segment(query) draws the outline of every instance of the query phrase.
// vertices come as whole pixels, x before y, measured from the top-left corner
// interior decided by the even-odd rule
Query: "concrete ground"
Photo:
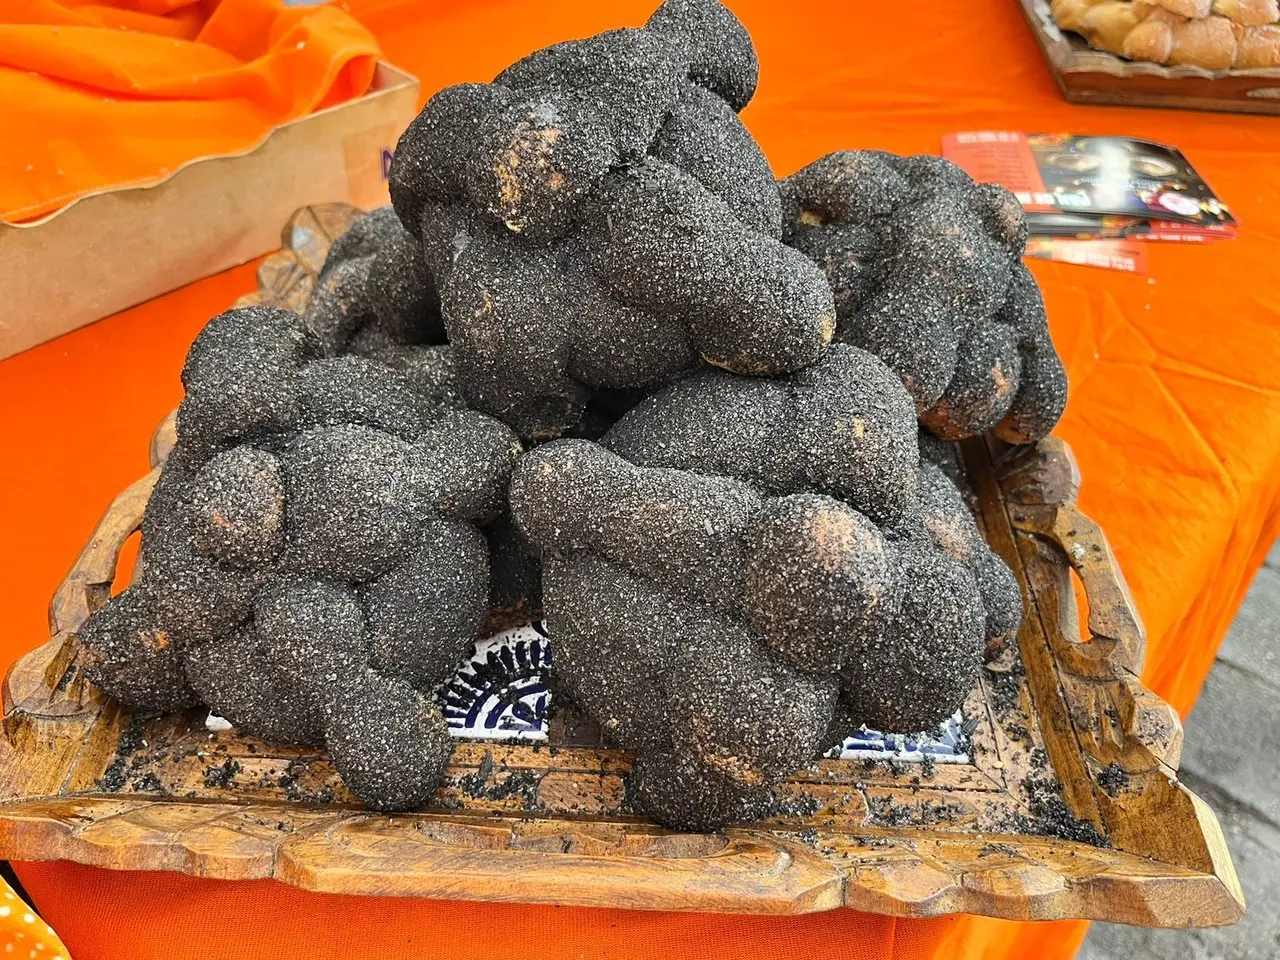
[[[1278,960],[1280,954],[1280,782],[1280,547],[1278,543],[1255,581],[1221,649],[1200,698],[1186,723],[1180,778],[1217,812],[1249,905],[1245,918],[1235,927],[1198,931],[1153,930],[1109,924],[1094,924],[1076,960]]]

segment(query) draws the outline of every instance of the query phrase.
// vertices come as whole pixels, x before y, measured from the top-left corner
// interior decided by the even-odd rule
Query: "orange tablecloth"
[[[936,153],[942,133],[962,129],[1063,130],[1143,136],[1180,145],[1245,223],[1240,240],[1204,248],[1152,248],[1150,278],[1036,263],[1072,386],[1070,406],[1058,432],[1073,445],[1085,476],[1082,507],[1108,531],[1149,629],[1146,682],[1184,712],[1189,708],[1249,580],[1280,525],[1280,170],[1280,122],[1239,116],[1073,107],[1062,102],[1010,0],[928,0],[913,7],[828,0],[730,0],[756,39],[762,62],[761,91],[744,116],[781,175],[831,149],[861,146]],[[119,874],[60,864],[25,864],[19,875],[77,960],[215,960],[219,958],[456,958],[675,957],[1068,958],[1084,934],[1084,923],[1020,924],[976,918],[906,921],[842,912],[786,920],[361,899],[308,895],[275,883],[216,883],[169,875]],[[147,439],[157,420],[180,399],[177,374],[186,346],[205,318],[254,285],[247,266],[207,280],[0,364],[0,482],[5,548],[0,555],[0,661],[42,641],[46,601],[112,494],[144,471]],[[644,19],[655,0],[473,0],[351,0],[350,7],[380,40],[390,60],[422,77],[424,96],[451,82],[488,79],[519,54],[546,43]]]

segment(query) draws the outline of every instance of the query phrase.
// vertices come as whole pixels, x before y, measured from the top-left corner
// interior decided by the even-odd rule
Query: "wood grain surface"
[[[1176,780],[1182,730],[1175,712],[1139,684],[1144,631],[1104,535],[1075,506],[1078,476],[1068,448],[1054,438],[1025,449],[973,440],[959,448],[984,535],[1016,574],[1027,611],[1017,639],[995,647],[967,704],[970,763],[821,760],[779,787],[773,816],[716,836],[665,832],[629,813],[624,802],[631,755],[603,746],[597,730],[560,708],[547,745],[460,741],[434,803],[417,813],[388,816],[368,812],[348,793],[324,752],[205,730],[203,712],[137,718],[104,699],[78,672],[76,630],[111,593],[121,548],[135,531],[175,432],[171,416],[152,440],[152,471],[114,501],[51,603],[51,638],[17,663],[5,679],[3,736],[0,740],[0,857],[20,860],[65,859],[112,869],[163,870],[224,879],[272,878],[317,892],[786,915],[844,907],[916,918],[964,911],[1019,920],[1078,917],[1156,926],[1231,924],[1243,914],[1243,897],[1213,812]],[[242,301],[303,308],[329,245],[359,212],[340,204],[301,210],[284,229],[284,249],[263,263],[259,291]],[[1079,630],[1073,577],[1087,596],[1086,630]]]

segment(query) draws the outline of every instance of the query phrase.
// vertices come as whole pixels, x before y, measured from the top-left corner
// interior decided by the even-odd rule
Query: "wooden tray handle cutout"
[[[168,414],[156,429],[151,439],[149,447],[149,463],[152,468],[158,468],[167,458],[177,443],[177,409]]]
[[[275,306],[303,312],[332,242],[342,235],[364,211],[346,203],[328,203],[305,208],[295,213],[282,230],[282,249],[264,260],[257,272],[258,289],[240,298],[234,306],[240,307],[259,305]]]
[[[1082,584],[1089,604],[1087,627],[1089,639],[1076,648],[1084,658],[1105,662],[1139,676],[1145,655],[1145,630],[1117,560],[1101,528],[1077,509],[1076,503],[1080,474],[1072,452],[1060,439],[1052,437],[1040,442],[1041,455],[1032,455],[1032,450],[1007,450],[1002,484],[1009,502],[1011,524],[1017,531],[1038,536],[1057,546]]]
[[[7,736],[14,737],[22,717],[62,718],[92,710],[103,697],[74,670],[78,646],[74,634],[89,616],[108,600],[124,543],[139,529],[145,507],[160,472],[156,468],[120,493],[109,506],[50,603],[49,616],[51,640],[10,666],[3,683],[4,729]]]

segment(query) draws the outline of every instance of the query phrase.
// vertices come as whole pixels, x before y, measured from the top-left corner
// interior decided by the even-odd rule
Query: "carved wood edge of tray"
[[[1008,449],[970,440],[963,451],[989,542],[1016,572],[1028,614],[1007,662],[1022,664],[1017,701],[1031,716],[1071,814],[1109,840],[1110,846],[1014,833],[952,826],[896,828],[869,817],[869,802],[890,795],[942,810],[986,804],[1010,786],[1019,757],[1004,734],[988,734],[989,757],[974,767],[946,768],[925,787],[839,761],[823,761],[786,785],[787,794],[822,800],[822,816],[794,815],[712,836],[672,834],[626,815],[617,801],[630,760],[620,751],[560,749],[549,754],[524,746],[458,743],[450,777],[512,784],[534,766],[540,770],[536,799],[550,812],[535,815],[495,800],[488,808],[386,816],[363,810],[339,787],[328,803],[288,803],[275,788],[310,751],[251,743],[232,734],[210,735],[212,760],[263,769],[273,789],[221,790],[198,783],[188,796],[109,792],[101,783],[130,718],[73,671],[76,629],[109,595],[122,545],[136,530],[159,468],[121,493],[110,507],[50,605],[52,640],[19,661],[4,680],[4,738],[0,738],[0,858],[69,860],[116,869],[167,870],[224,879],[273,878],[316,891],[693,911],[800,913],[840,907],[919,918],[961,912],[1016,919],[1090,918],[1157,926],[1198,926],[1233,923],[1244,911],[1240,888],[1213,812],[1176,780],[1182,728],[1174,711],[1139,684],[1143,630],[1105,537],[1075,506],[1079,475],[1066,445],[1053,438],[1032,448]],[[301,210],[285,229],[285,247],[259,270],[261,289],[246,300],[302,308],[328,246],[358,212],[341,204]],[[1088,642],[1080,642],[1071,579],[1074,570],[1088,598]],[[152,440],[152,464],[159,465],[175,440],[171,416]],[[191,737],[184,723],[158,721],[162,734]]]

